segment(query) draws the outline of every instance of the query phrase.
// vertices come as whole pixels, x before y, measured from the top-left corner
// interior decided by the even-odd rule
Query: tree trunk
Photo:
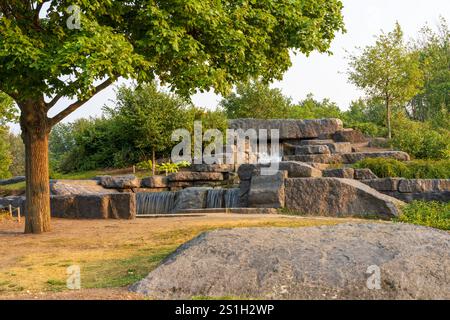
[[[157,166],[156,159],[155,151],[153,148],[152,151],[152,175],[154,176],[156,173],[156,164]]]
[[[390,102],[389,98],[386,98],[386,106],[387,120],[388,138],[389,139],[393,138],[392,137],[391,126],[391,109]]]
[[[25,233],[40,233],[50,231],[50,198],[49,175],[48,148],[48,140],[50,131],[50,127],[45,108],[41,101],[36,103],[28,103],[21,107],[21,121],[22,136],[25,146],[26,195],[25,214],[26,214]]]

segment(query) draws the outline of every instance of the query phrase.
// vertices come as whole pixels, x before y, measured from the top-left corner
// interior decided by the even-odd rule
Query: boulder
[[[334,141],[339,142],[345,142],[356,143],[367,142],[368,140],[362,133],[361,131],[353,129],[344,129],[338,131],[334,133],[333,138]]]
[[[344,127],[341,119],[330,119],[297,120],[291,119],[274,119],[270,120],[258,119],[239,119],[229,120],[229,129],[241,129],[245,131],[249,129],[253,129],[257,132],[261,129],[267,129],[270,137],[270,129],[278,129],[280,134],[280,140],[316,138],[321,134],[333,134]]]
[[[303,214],[309,215],[332,216],[377,216],[381,218],[390,218],[399,215],[402,202],[394,198],[385,195],[356,180],[335,178],[290,178],[286,180],[286,200],[285,204],[286,208],[293,210],[297,210]]]
[[[99,182],[95,180],[50,180],[50,191],[52,195],[65,195],[88,194],[98,194],[113,193],[118,191],[111,189],[107,189],[97,183]]]
[[[242,180],[239,185],[239,207],[246,208],[244,207],[248,207],[249,203],[249,197],[251,182],[251,180]]]
[[[173,182],[178,181],[176,182],[185,181],[220,181],[224,180],[223,173],[219,172],[196,172],[186,171],[182,171],[180,172],[171,174],[167,177],[170,182]]]
[[[338,164],[343,162],[343,159],[341,154],[316,154],[312,155],[299,155],[285,156],[283,157],[283,161],[294,161],[312,163],[334,164]]]
[[[400,178],[381,178],[383,179],[378,179],[362,180],[361,182],[368,185],[369,186],[374,189],[380,191],[397,191],[399,182],[403,179]]]
[[[333,153],[348,153],[352,152],[352,147],[351,143],[347,142],[334,142],[334,141],[330,139],[325,139],[327,140],[303,140],[299,143],[302,145],[324,145],[328,147],[332,154]]]
[[[401,161],[409,161],[410,159],[409,155],[407,153],[400,151],[382,151],[380,152],[358,152],[342,154],[342,159],[343,163],[350,164],[352,164],[364,159],[369,158],[388,158],[395,159]]]
[[[111,189],[126,189],[139,188],[141,184],[139,179],[136,176],[132,175],[124,175],[122,176],[103,176],[99,177],[100,181],[100,183],[103,187]]]
[[[355,170],[352,168],[342,168],[338,169],[329,169],[322,171],[323,177],[334,177],[339,178],[354,179],[354,174]]]
[[[305,146],[297,146],[295,149],[295,155],[301,155],[320,154],[330,154],[331,152],[327,145],[307,145]]]
[[[317,169],[310,165],[306,163],[295,161],[282,161],[277,164],[279,166],[274,170],[279,171],[288,171],[288,177],[321,177],[322,175],[321,170]],[[244,164],[239,167],[238,172],[239,177],[240,181],[245,181],[250,180],[253,176],[257,176],[261,174],[261,170],[265,167],[267,168],[270,166],[267,164]]]
[[[14,208],[20,208],[22,216],[25,212],[25,200],[26,200],[24,196],[8,196],[6,197],[0,197],[0,207],[1,207],[8,210],[10,205]],[[15,216],[17,213],[15,210],[13,213]]]
[[[153,299],[191,299],[198,296],[216,298],[223,296],[249,299],[336,300],[401,300],[450,299],[448,279],[450,260],[450,233],[426,227],[393,223],[353,223],[329,226],[294,228],[249,228],[225,229],[206,232],[181,246],[145,278],[130,287],[131,291],[148,296]],[[380,277],[379,288],[376,281],[377,270]]]
[[[319,170],[307,164],[302,162],[290,161],[283,161],[278,164],[278,166],[279,170],[288,172],[288,177],[296,178],[307,177],[321,177],[323,173]]]
[[[201,187],[193,187],[187,188],[179,191],[175,202],[174,211],[178,211],[188,209],[201,209],[206,207],[206,203],[207,195],[208,190],[211,190],[211,188]]]
[[[110,194],[91,194],[75,195],[51,196],[51,214],[53,217],[77,219],[134,219],[136,215],[136,202],[134,193],[112,193]]]
[[[156,175],[151,177],[143,178],[141,181],[141,187],[144,188],[167,188],[168,186],[168,177],[164,175]]]
[[[378,177],[369,169],[355,169],[354,172],[354,179],[358,180],[377,179]]]
[[[310,140],[301,140],[299,143],[299,144],[304,146],[309,145],[325,145],[332,144],[335,142],[331,139],[314,139]]]
[[[433,201],[442,202],[446,203],[450,201],[450,191],[436,191],[422,192],[404,193],[396,191],[381,191],[385,194],[398,199],[405,202],[409,203],[416,200],[419,201]]]
[[[279,171],[272,175],[267,175],[253,176],[251,180],[248,202],[248,207],[259,208],[280,208],[284,207],[285,201],[285,180],[287,177],[287,171]]]
[[[427,192],[438,191],[450,191],[450,179],[401,179],[398,186],[398,191],[405,193]]]

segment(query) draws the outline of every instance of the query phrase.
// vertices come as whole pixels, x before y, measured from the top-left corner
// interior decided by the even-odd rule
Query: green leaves
[[[37,15],[36,6],[43,1],[32,1],[33,7],[24,6],[19,2],[10,4],[16,15],[0,11],[0,71],[2,75],[1,90],[24,99],[45,95],[49,96],[60,95],[85,99],[93,95],[93,83],[107,77],[114,79],[120,77],[133,78],[139,81],[149,81],[158,75],[163,83],[170,84],[173,90],[186,95],[192,94],[197,90],[207,90],[211,88],[220,93],[228,93],[234,83],[258,76],[268,80],[281,77],[290,65],[289,49],[297,49],[306,54],[314,50],[326,52],[335,33],[343,30],[342,3],[336,0],[311,0],[225,1],[211,0],[109,1],[71,0],[67,1],[52,1],[45,17]],[[65,10],[71,5],[78,5],[81,9],[81,30],[69,30],[65,24],[70,15]],[[18,19],[21,14],[29,19]]]

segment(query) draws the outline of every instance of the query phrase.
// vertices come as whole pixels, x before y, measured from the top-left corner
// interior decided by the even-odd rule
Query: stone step
[[[303,146],[296,146],[295,151],[295,155],[300,155],[319,154],[331,154],[331,152],[328,146],[324,145],[307,145]]]
[[[283,159],[285,161],[297,161],[304,162],[323,163],[330,164],[337,163],[348,164],[352,164],[364,159],[369,158],[388,158],[395,159],[401,161],[408,161],[411,159],[407,153],[400,151],[383,151],[381,152],[359,152],[340,154],[322,154],[300,155],[292,155],[284,156]]]

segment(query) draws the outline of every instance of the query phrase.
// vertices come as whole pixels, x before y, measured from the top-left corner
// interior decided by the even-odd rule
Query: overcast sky
[[[292,56],[292,66],[285,75],[282,81],[274,83],[273,86],[281,89],[284,94],[291,97],[295,101],[302,99],[309,93],[313,93],[319,99],[328,98],[337,103],[342,110],[348,108],[350,102],[362,95],[353,85],[349,84],[345,73],[347,66],[346,51],[354,52],[356,46],[361,47],[373,43],[375,35],[379,34],[381,30],[388,31],[392,30],[396,21],[400,23],[407,39],[415,36],[420,28],[426,23],[435,28],[438,23],[439,16],[443,16],[446,20],[450,22],[450,0],[343,0],[344,6],[344,16],[347,33],[343,34],[338,34],[331,47],[333,55],[312,53],[308,58],[302,55]],[[101,114],[101,109],[104,104],[115,99],[115,86],[112,86],[94,97],[85,105],[68,117],[65,122],[82,117],[95,116]],[[212,93],[196,94],[192,101],[198,106],[212,108],[216,107],[220,98]],[[49,112],[50,116],[67,106],[68,100],[62,100]]]

